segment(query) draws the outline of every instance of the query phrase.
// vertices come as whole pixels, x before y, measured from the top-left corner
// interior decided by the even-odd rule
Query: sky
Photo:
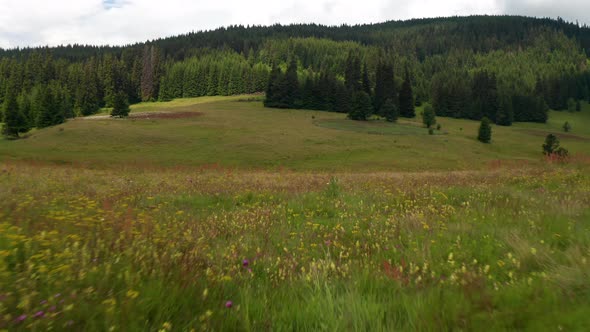
[[[590,0],[206,0],[17,0],[0,0],[0,48],[9,48],[29,46],[52,46],[69,44],[120,45],[191,32],[238,24],[247,25],[261,25],[299,23],[318,23],[328,25],[370,23],[413,18],[481,14],[512,14],[543,17],[561,17],[567,20],[590,24]]]

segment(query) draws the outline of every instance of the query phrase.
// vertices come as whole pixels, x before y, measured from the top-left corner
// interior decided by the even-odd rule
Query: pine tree
[[[365,121],[371,116],[373,112],[373,108],[370,96],[363,91],[359,91],[354,95],[353,99],[352,108],[348,115],[350,119],[355,120]]]
[[[559,149],[560,144],[559,140],[556,135],[550,134],[546,136],[545,142],[542,146],[543,150],[544,155],[550,155]]]
[[[282,76],[283,76],[279,67],[275,64],[273,64],[267,86],[266,90],[266,94],[264,102],[264,107],[277,107],[280,103],[281,93],[282,87],[281,87],[283,79]]]
[[[111,114],[112,117],[127,117],[130,111],[127,96],[124,91],[119,91],[117,94],[116,92],[113,103],[113,108]]]
[[[361,84],[361,72],[360,59],[358,55],[350,51],[348,57],[346,61],[345,76],[345,85],[347,89],[353,93],[360,91],[362,87]]]
[[[380,62],[377,67],[376,72],[376,80],[374,100],[374,108],[377,110],[381,110],[382,105],[384,104],[387,99],[391,99],[395,103],[399,102],[396,90],[395,89],[395,82],[394,77],[393,66],[385,63]]]
[[[426,105],[424,108],[422,115],[423,124],[428,128],[429,128],[435,124],[436,124],[436,116],[433,107],[430,105]]]
[[[581,110],[581,104],[580,100],[577,100],[576,103],[576,112],[580,112]]]
[[[9,83],[9,87],[6,92],[4,97],[3,110],[3,121],[2,134],[8,137],[12,137],[19,138],[19,133],[23,133],[29,130],[29,127],[26,119],[20,109],[17,100],[16,92],[14,86],[14,82],[11,83],[13,84]]]
[[[564,127],[562,127],[565,132],[569,132],[571,130],[571,126],[568,121],[566,121],[563,126]]]
[[[399,116],[399,112],[398,108],[395,104],[391,99],[387,99],[383,105],[381,110],[380,113],[381,114],[385,117],[388,122],[396,122]]]
[[[400,115],[404,117],[411,118],[415,117],[415,106],[413,98],[413,93],[408,70],[406,70],[405,78],[400,91],[399,95]]]
[[[575,112],[576,110],[576,103],[574,99],[573,98],[569,98],[567,102],[567,107],[569,112]]]
[[[281,101],[283,107],[290,108],[296,108],[296,103],[299,98],[299,86],[297,68],[297,61],[293,58],[290,62],[285,75],[283,89],[283,95]]]
[[[478,140],[484,143],[490,143],[492,134],[491,121],[486,117],[484,117],[481,122],[479,129],[478,138]]]
[[[505,96],[500,98],[498,105],[498,110],[496,116],[496,124],[504,126],[511,126],[514,120],[514,116],[513,105],[511,98]]]
[[[36,104],[39,109],[37,111],[38,116],[36,126],[39,128],[43,128],[55,125],[56,123],[55,117],[58,111],[58,104],[55,99],[54,93],[50,87],[44,87],[40,92],[38,96],[39,99]]]
[[[370,96],[372,95],[371,83],[369,77],[367,66],[366,64],[363,65],[362,78],[362,90]]]

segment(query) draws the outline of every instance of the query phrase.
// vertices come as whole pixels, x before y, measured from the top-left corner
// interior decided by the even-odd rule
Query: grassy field
[[[130,119],[86,118],[31,133],[27,139],[0,142],[0,330],[143,331],[306,331],[310,330],[343,331],[547,330],[584,331],[590,329],[590,167],[590,106],[580,113],[551,113],[549,124],[517,124],[510,128],[494,127],[492,145],[475,141],[478,122],[441,118],[442,131],[431,136],[415,121],[356,123],[344,120],[344,115],[311,111],[263,109],[259,102],[248,102],[249,96],[208,98],[136,105]],[[564,146],[578,156],[565,164],[547,163],[540,153],[545,134],[558,133]],[[572,123],[573,131],[566,135],[560,130],[564,120]]]
[[[385,171],[454,170],[486,169],[490,163],[508,160],[519,160],[524,163],[542,163],[541,146],[548,132],[558,133],[563,145],[573,154],[587,152],[590,141],[590,105],[581,113],[552,113],[549,124],[517,124],[512,127],[493,126],[493,144],[480,144],[476,139],[479,122],[445,118],[438,119],[445,135],[427,135],[427,130],[419,127],[419,118],[398,124],[372,123],[357,123],[346,121],[343,114],[313,111],[265,109],[260,102],[245,102],[250,96],[236,96],[177,100],[169,103],[148,103],[132,107],[132,114],[174,112],[183,114],[198,112],[199,116],[176,119],[161,119],[144,116],[136,119],[80,118],[52,128],[31,133],[28,138],[16,141],[0,141],[0,157],[10,160],[35,161],[63,164],[81,164],[87,167],[123,167],[127,165],[188,166],[218,165],[225,168],[270,169],[285,168],[302,171]],[[570,135],[562,134],[561,126],[568,119],[574,129]]]

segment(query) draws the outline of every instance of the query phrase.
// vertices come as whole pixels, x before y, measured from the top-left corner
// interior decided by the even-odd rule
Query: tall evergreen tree
[[[29,130],[28,122],[19,108],[16,92],[14,87],[14,83],[9,83],[9,87],[6,92],[4,97],[3,110],[3,121],[2,134],[8,137],[19,137],[19,133],[23,133]]]
[[[400,115],[404,117],[411,118],[415,117],[415,107],[412,88],[411,84],[410,79],[409,71],[406,69],[405,77],[399,95],[399,99]]]
[[[127,96],[124,91],[119,91],[117,94],[116,92],[113,103],[113,108],[111,112],[111,116],[114,117],[127,117],[130,111],[128,100]]]
[[[399,117],[399,112],[398,108],[395,104],[391,99],[387,99],[383,105],[382,108],[382,114],[386,119],[389,122],[396,122]]]
[[[361,76],[361,70],[360,59],[358,55],[354,52],[350,50],[348,57],[346,61],[345,76],[345,85],[347,89],[353,93],[356,93],[362,89]]]
[[[354,95],[352,104],[352,108],[348,115],[350,119],[354,120],[358,120],[365,121],[371,116],[373,112],[373,108],[370,96],[363,91],[359,91]]]
[[[362,78],[362,90],[370,96],[372,95],[372,91],[371,84],[369,77],[368,69],[366,64],[363,65]]]
[[[376,72],[376,80],[374,102],[374,108],[382,115],[381,109],[384,103],[387,99],[391,99],[395,103],[399,102],[395,86],[394,73],[392,65],[382,62],[380,62],[377,67]]]
[[[297,61],[293,58],[292,58],[285,74],[283,90],[283,94],[281,102],[285,107],[290,108],[296,108],[296,104],[299,98],[299,86],[297,68]]]

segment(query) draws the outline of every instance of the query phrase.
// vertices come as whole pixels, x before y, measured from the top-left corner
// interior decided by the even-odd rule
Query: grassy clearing
[[[389,123],[383,120],[373,120],[365,122],[359,121],[352,121],[342,118],[344,119],[329,119],[317,121],[314,122],[317,126],[325,128],[342,130],[375,135],[391,135],[395,136],[408,135],[429,135],[428,129],[422,126],[416,125],[416,123],[412,121],[407,121],[401,120],[396,123]],[[435,135],[442,135],[444,132],[436,130],[432,133]]]
[[[480,330],[549,329],[582,330],[589,329],[590,291],[590,177],[587,172],[573,167],[532,168],[479,172],[369,173],[232,172],[216,170],[137,169],[116,172],[59,166],[29,166],[20,164],[3,164],[0,172],[0,311],[0,328],[12,330],[29,329],[114,330],[331,330]]]
[[[500,160],[515,160],[536,164],[542,163],[541,145],[547,132],[560,132],[563,117],[567,116],[574,129],[570,136],[559,135],[563,144],[573,153],[586,153],[590,141],[589,106],[581,113],[552,113],[550,124],[517,124],[512,127],[493,127],[493,144],[481,144],[475,139],[479,122],[446,118],[437,119],[446,135],[425,136],[426,130],[420,127],[420,119],[401,120],[401,124],[383,126],[385,132],[392,128],[388,135],[367,135],[361,128],[366,125],[344,120],[346,115],[314,111],[265,109],[260,102],[239,102],[252,96],[212,97],[181,100],[165,103],[152,103],[135,105],[131,113],[158,112],[200,112],[203,116],[178,119],[76,119],[59,126],[31,133],[28,138],[16,141],[0,140],[0,157],[8,160],[35,161],[65,164],[81,164],[87,167],[123,167],[130,164],[199,167],[213,164],[228,168],[253,169],[275,169],[284,168],[303,171],[373,171],[460,170],[483,169]],[[337,127],[348,126],[354,130],[335,130],[318,126],[314,123],[336,123]],[[409,135],[414,129],[418,135]],[[404,135],[395,134],[403,129]]]

